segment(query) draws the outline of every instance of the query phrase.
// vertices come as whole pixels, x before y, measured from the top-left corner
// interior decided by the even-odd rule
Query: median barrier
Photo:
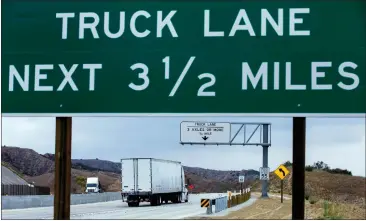
[[[216,213],[220,212],[228,208],[229,206],[228,202],[229,204],[228,196],[220,196],[216,198],[202,198],[201,201],[201,207],[203,207],[207,208],[206,210],[206,214],[212,214],[213,212]],[[214,211],[213,209],[214,207]]]
[[[250,189],[246,189],[240,194],[238,194],[232,195],[231,192],[228,192],[228,196],[224,196],[224,197],[220,196],[216,198],[201,198],[201,207],[207,208],[206,210],[206,214],[208,214],[217,213],[224,210],[246,202],[250,199],[251,193]],[[214,211],[213,209],[214,206]]]
[[[2,209],[20,209],[38,207],[47,207],[54,206],[54,195],[29,195],[27,196],[2,196]],[[71,194],[70,203],[72,205],[84,204],[111,201],[120,200],[121,196],[120,192],[103,192],[105,193],[83,194]]]
[[[223,197],[217,198],[215,200],[215,213],[219,212],[228,208],[227,206],[228,198],[227,196]]]

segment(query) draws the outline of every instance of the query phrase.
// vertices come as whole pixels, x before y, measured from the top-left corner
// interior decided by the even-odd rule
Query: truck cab
[[[85,192],[88,193],[101,193],[102,191],[101,189],[101,185],[98,177],[88,177],[87,180],[86,184],[86,188]]]

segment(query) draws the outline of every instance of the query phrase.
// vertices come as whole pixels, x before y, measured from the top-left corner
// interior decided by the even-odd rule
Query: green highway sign
[[[138,0],[134,1],[112,0],[73,1],[65,0],[43,1],[2,0],[2,65],[1,70],[2,114],[49,114],[71,116],[78,114],[98,115],[160,113],[171,114],[224,113],[245,114],[364,114],[366,109],[365,65],[366,57],[365,1],[355,0],[331,0],[309,1],[305,0],[263,1],[216,0],[178,1]]]

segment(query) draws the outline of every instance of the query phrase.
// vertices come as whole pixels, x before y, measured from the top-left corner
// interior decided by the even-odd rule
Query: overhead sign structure
[[[282,180],[290,173],[288,169],[283,165],[281,165],[273,172]]]
[[[260,180],[269,180],[269,178],[270,168],[268,167],[260,167],[260,171],[259,169],[260,175]]]
[[[47,116],[101,116],[161,114],[171,115],[212,113],[251,114],[356,114],[364,116],[366,95],[364,91],[366,77],[365,60],[366,54],[365,45],[366,33],[364,29],[364,2],[357,0],[322,0],[316,1],[298,0],[295,5],[292,1],[248,1],[244,3],[235,0],[221,1],[164,1],[152,0],[147,4],[143,1],[96,0],[91,4],[87,1],[40,1],[2,0],[2,65],[1,69],[2,115]],[[348,24],[340,27],[333,24]],[[363,30],[351,35],[356,30]]]
[[[246,176],[242,175],[240,176],[239,177],[239,183],[244,183],[245,181],[245,177]]]
[[[231,128],[230,123],[208,122],[200,122],[182,121],[180,127],[181,143],[205,143],[209,144],[216,143],[228,143],[230,140],[230,132]]]

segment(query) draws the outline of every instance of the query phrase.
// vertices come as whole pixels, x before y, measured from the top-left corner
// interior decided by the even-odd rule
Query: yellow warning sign
[[[290,173],[288,169],[283,165],[281,165],[274,171],[277,176],[282,180]]]

